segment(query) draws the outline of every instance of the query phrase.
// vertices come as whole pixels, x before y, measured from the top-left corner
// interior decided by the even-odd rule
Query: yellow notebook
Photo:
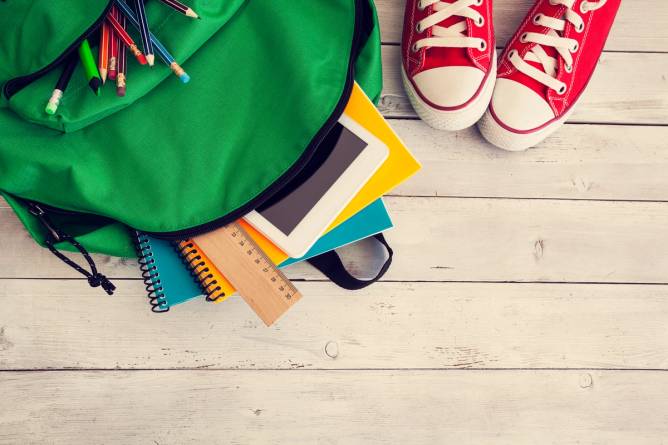
[[[421,166],[359,86],[355,83],[344,113],[353,119],[385,143],[388,147],[390,152],[388,157],[374,175],[338,216],[328,229],[328,232],[391,190],[418,171]],[[213,265],[191,239],[180,242],[181,252],[191,252],[184,258],[200,281],[209,298],[218,302],[223,301],[234,293],[235,289]],[[238,221],[275,264],[280,264],[289,257],[268,239],[243,220]]]

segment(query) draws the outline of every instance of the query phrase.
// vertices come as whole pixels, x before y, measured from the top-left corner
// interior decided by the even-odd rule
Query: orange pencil
[[[111,26],[113,30],[120,39],[128,48],[134,55],[141,65],[146,65],[147,63],[146,57],[144,55],[138,48],[133,40],[124,28],[119,22],[116,18],[111,15],[107,15],[106,20]]]
[[[110,34],[110,30],[109,25],[105,22],[103,22],[100,31],[100,39],[98,61],[98,67],[102,83],[105,84],[108,72],[108,58]]]
[[[117,76],[118,50],[120,45],[119,37],[114,32],[110,32],[109,49],[108,76],[110,80],[115,80]],[[113,17],[118,18],[116,7],[112,6],[110,13]]]

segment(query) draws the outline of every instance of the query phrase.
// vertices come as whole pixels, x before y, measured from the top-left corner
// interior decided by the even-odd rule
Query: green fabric
[[[149,232],[169,232],[193,227],[215,220],[243,206],[274,183],[297,160],[334,109],[344,90],[355,19],[355,0],[274,2],[267,0],[227,0],[223,2],[196,0],[189,2],[203,20],[190,20],[156,2],[147,2],[147,12],[153,31],[192,77],[191,83],[183,86],[159,60],[153,69],[139,66],[129,53],[128,94],[123,100],[116,97],[112,86],[105,86],[102,98],[96,98],[87,88],[79,66],[55,117],[42,112],[61,69],[53,70],[0,104],[0,190],[35,239],[43,245],[43,230],[15,197],[25,198],[86,215],[59,215],[53,219],[91,251],[121,256],[134,255],[125,225]],[[93,23],[107,6],[107,1],[71,0],[66,2],[16,0],[0,3],[0,26],[10,26],[0,37],[0,65],[0,83],[41,69],[55,59]],[[377,98],[381,88],[379,36],[375,15],[356,64],[356,79],[371,98]],[[18,29],[7,16],[21,17],[24,28]],[[45,46],[34,44],[41,35],[49,37]]]

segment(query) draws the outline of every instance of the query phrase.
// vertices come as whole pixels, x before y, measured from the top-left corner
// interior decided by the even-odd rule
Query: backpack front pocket
[[[140,66],[128,51],[128,79],[126,96],[118,97],[113,86],[103,87],[101,96],[97,96],[91,92],[85,79],[82,66],[78,65],[55,115],[49,115],[43,110],[63,69],[63,62],[72,52],[76,52],[80,43],[87,38],[97,53],[98,27],[110,9],[113,1],[98,1],[95,8],[90,7],[87,2],[71,0],[69,6],[74,12],[80,5],[87,4],[86,20],[75,20],[62,32],[53,24],[64,20],[60,16],[63,8],[60,2],[36,2],[39,13],[32,13],[28,22],[39,21],[48,33],[69,35],[66,42],[62,38],[58,44],[51,44],[48,57],[42,56],[40,44],[26,45],[26,39],[12,39],[4,36],[0,53],[10,53],[12,47],[24,56],[15,62],[16,68],[10,71],[15,75],[3,84],[2,93],[9,107],[25,120],[64,132],[73,132],[92,124],[126,107],[147,94],[162,82],[173,76],[172,72],[157,55],[155,67]],[[147,2],[146,10],[152,33],[159,39],[179,63],[188,71],[184,62],[231,19],[246,0],[228,0],[221,2],[195,0],[190,3],[200,16],[201,20],[187,18],[157,1]],[[182,84],[174,77],[175,94],[187,93],[188,86]],[[128,21],[128,30],[138,44],[140,40],[138,34]],[[25,63],[31,57],[23,51],[33,53],[32,63]],[[31,27],[37,29],[40,25],[32,23]]]

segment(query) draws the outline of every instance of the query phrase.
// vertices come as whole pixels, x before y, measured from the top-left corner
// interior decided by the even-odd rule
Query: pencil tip
[[[155,58],[153,54],[147,54],[145,57],[147,62],[150,67],[154,66]]]
[[[95,94],[99,96],[100,95],[100,91],[101,79],[97,77],[93,77],[89,82],[89,85],[92,90]]]
[[[137,59],[141,65],[146,65],[147,63],[146,57],[142,54],[139,54],[137,57]]]
[[[102,67],[99,71],[100,74],[100,78],[103,85],[106,83],[107,75],[107,70],[103,68]]]

